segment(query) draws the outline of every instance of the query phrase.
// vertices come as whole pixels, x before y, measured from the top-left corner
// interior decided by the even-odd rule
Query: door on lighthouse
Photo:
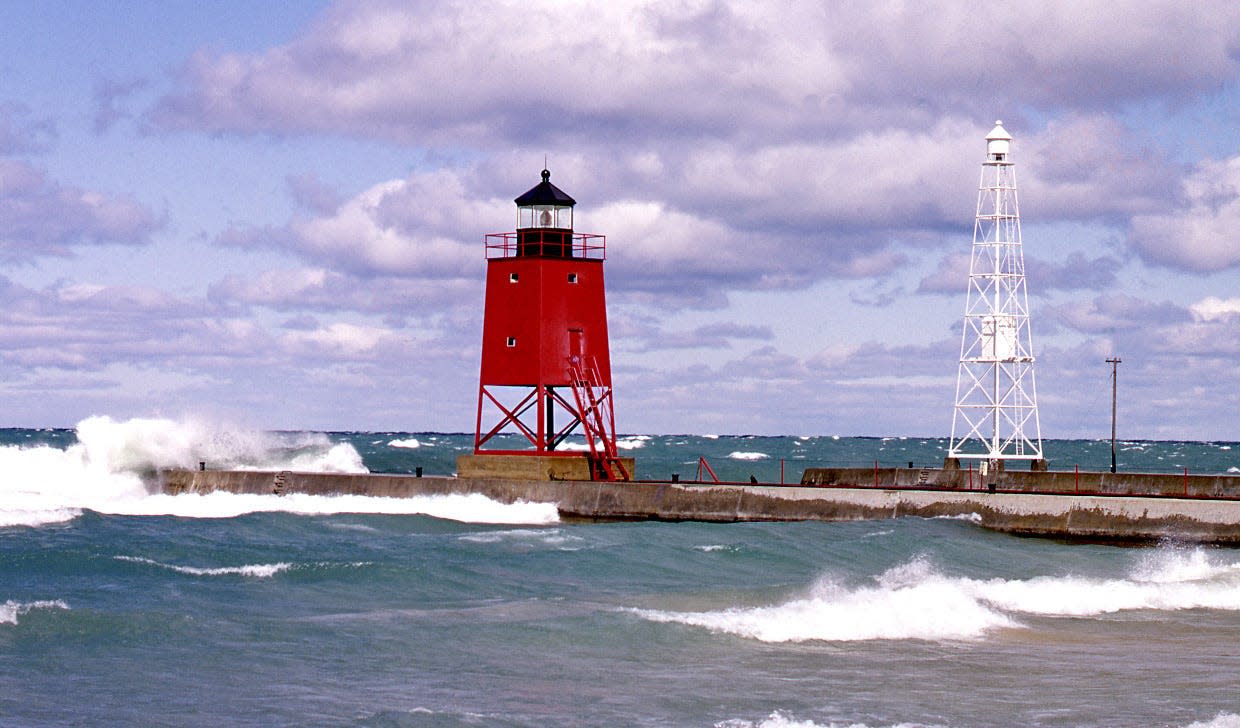
[[[571,361],[580,361],[584,354],[584,331],[581,329],[569,329],[568,333],[569,349],[568,353]]]

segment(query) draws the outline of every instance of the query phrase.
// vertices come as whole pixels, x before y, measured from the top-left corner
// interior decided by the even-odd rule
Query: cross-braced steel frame
[[[1019,214],[1014,169],[1006,154],[989,154],[982,167],[963,328],[949,457],[994,460],[1042,460],[1042,451]]]

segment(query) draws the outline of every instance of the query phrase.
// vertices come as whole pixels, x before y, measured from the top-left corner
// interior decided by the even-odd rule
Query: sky
[[[474,428],[485,269],[483,236],[515,226],[514,198],[537,183],[545,159],[554,183],[576,198],[575,230],[607,235],[606,277],[618,430],[630,433],[946,436],[950,434],[977,190],[987,134],[999,118],[1013,136],[1043,438],[1110,437],[1111,357],[1119,357],[1119,435],[1126,438],[1240,440],[1240,9],[1231,2],[873,2],[438,2],[12,2],[0,5],[0,426],[70,426],[89,415],[195,417],[266,429],[470,432]]]

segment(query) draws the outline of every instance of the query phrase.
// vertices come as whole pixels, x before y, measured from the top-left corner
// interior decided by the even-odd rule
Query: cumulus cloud
[[[1022,2],[980,6],[860,5],[828,8],[812,1],[765,6],[704,0],[689,2],[476,3],[442,0],[411,5],[397,2],[336,4],[289,44],[257,53],[198,52],[183,68],[177,89],[160,100],[150,117],[164,127],[247,133],[325,132],[412,141],[467,139],[488,144],[556,138],[566,131],[613,138],[655,134],[681,137],[730,136],[742,129],[813,136],[841,128],[862,129],[889,115],[892,98],[915,99],[903,122],[920,127],[949,108],[989,114],[1001,97],[1040,107],[1110,108],[1133,100],[1212,89],[1234,77],[1239,13],[1231,3],[1215,2],[1209,6],[1157,3],[1117,10],[1108,2]]]
[[[106,132],[118,123],[132,117],[132,112],[125,108],[126,101],[135,94],[147,88],[150,84],[146,79],[133,79],[125,81],[107,80],[99,82],[96,86],[94,94],[95,109],[94,128],[96,133]]]
[[[106,244],[140,245],[149,242],[150,235],[162,224],[149,209],[134,201],[54,182],[40,169],[21,161],[0,158],[0,259],[19,262],[47,255],[67,256],[75,246]]]
[[[328,215],[335,214],[343,201],[343,197],[339,192],[323,182],[314,174],[288,175],[287,181],[290,193],[297,204],[301,207],[317,214]]]
[[[308,264],[360,276],[446,281],[478,275],[475,235],[511,220],[510,198],[531,183],[530,163],[511,147],[550,146],[556,179],[581,201],[578,219],[611,239],[609,279],[624,300],[674,307],[722,307],[730,290],[803,287],[826,278],[887,279],[907,262],[909,249],[941,248],[970,230],[984,134],[998,109],[1071,107],[1041,127],[1010,119],[1026,214],[1040,221],[1102,220],[1112,224],[1159,209],[1174,190],[1177,168],[1153,145],[1105,113],[1123,103],[1220,84],[1236,76],[1230,49],[1240,37],[1237,12],[1222,4],[1209,23],[1179,5],[1126,9],[1124,23],[1092,24],[1115,11],[1100,3],[1018,3],[969,9],[872,6],[826,10],[810,2],[770,8],[720,2],[484,4],[445,1],[412,5],[393,3],[337,4],[285,45],[249,54],[200,50],[148,116],[163,128],[246,134],[332,134],[386,140],[443,150],[470,149],[469,161],[384,182],[346,200],[311,174],[289,178],[290,191],[305,215],[281,225],[235,225],[217,238],[226,245],[289,249]],[[1052,285],[1068,289],[1105,285],[1107,258],[1082,258],[1044,267]],[[944,290],[944,279],[926,280],[921,291]]]
[[[734,341],[770,341],[775,337],[770,327],[723,322],[704,325],[683,331],[668,331],[656,325],[640,325],[621,317],[621,325],[612,327],[629,345],[630,349],[637,352],[700,348],[709,349],[730,349]]]
[[[1189,306],[1189,310],[1195,321],[1208,322],[1222,320],[1228,320],[1240,315],[1240,298],[1234,298],[1223,299],[1213,296],[1209,296]]]
[[[1112,286],[1116,279],[1116,273],[1122,262],[1110,256],[1088,257],[1080,252],[1074,252],[1062,261],[1049,261],[1035,257],[1025,257],[1025,268],[1029,293],[1032,298],[1054,290],[1103,290]],[[942,294],[965,296],[970,268],[970,254],[962,252],[953,252],[943,257],[934,271],[922,278],[917,289],[917,293]]]
[[[309,311],[332,312],[349,311],[393,316],[402,314],[439,315],[456,306],[472,310],[481,307],[484,281],[481,276],[429,282],[412,278],[392,277],[363,277],[317,267],[267,270],[252,276],[230,274],[208,287],[208,299],[223,304],[231,303],[263,307],[286,312]]]
[[[462,176],[447,170],[414,173],[410,178],[379,183],[337,206],[330,214],[295,219],[282,226],[253,227],[233,226],[216,239],[221,244],[243,248],[272,247],[288,250],[307,260],[366,277],[398,275],[430,279],[449,279],[463,276],[480,277],[483,259],[481,243],[462,239],[471,231],[477,231],[479,219],[508,220],[512,215],[502,202],[466,191]]]
[[[1240,246],[1235,243],[1235,232],[1240,222],[1240,156],[1222,160],[1207,159],[1200,162],[1183,182],[1182,203],[1175,209],[1163,213],[1138,215],[1132,219],[1129,242],[1140,255],[1147,260],[1170,267],[1201,272],[1218,271],[1240,265]]]
[[[1166,151],[1160,149],[1149,139],[1121,124],[1109,114],[1077,114],[1050,121],[1045,127],[1027,136],[1013,130],[1013,157],[1017,163],[1022,212],[1030,219],[1125,221],[1134,214],[1143,214],[1162,209],[1168,199],[1174,199],[1182,170],[1170,161]]]
[[[1090,334],[1112,334],[1119,331],[1142,329],[1168,324],[1179,324],[1189,321],[1189,313],[1185,309],[1168,302],[1157,303],[1127,294],[1104,294],[1096,297],[1089,301],[1076,301],[1052,307],[1051,312],[1054,319],[1079,332]]]

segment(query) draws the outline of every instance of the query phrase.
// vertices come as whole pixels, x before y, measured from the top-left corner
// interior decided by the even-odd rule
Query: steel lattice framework
[[[1009,158],[1010,137],[999,121],[988,137],[987,156],[982,166],[964,320],[949,457],[994,460],[1042,460],[1042,446],[1036,396],[1034,365],[1014,165]]]

